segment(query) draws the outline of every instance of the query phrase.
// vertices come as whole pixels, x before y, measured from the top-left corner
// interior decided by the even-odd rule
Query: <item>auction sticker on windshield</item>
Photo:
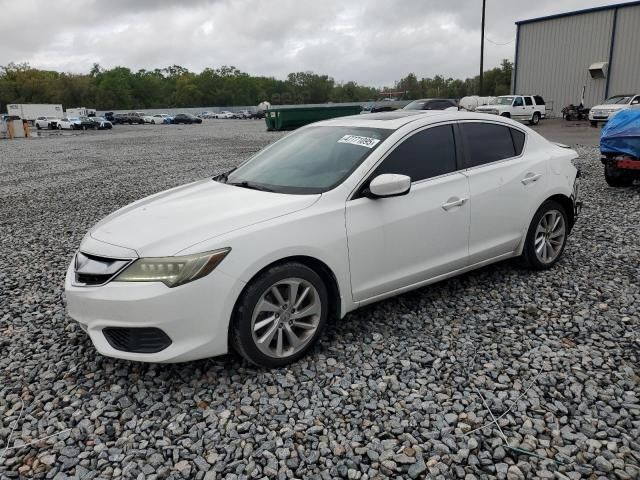
[[[372,148],[377,145],[380,141],[380,139],[354,135],[345,135],[337,141],[340,143],[344,143],[362,146],[368,148]]]

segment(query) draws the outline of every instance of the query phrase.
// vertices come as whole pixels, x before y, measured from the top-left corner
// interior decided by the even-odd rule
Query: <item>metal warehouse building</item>
[[[583,86],[586,86],[585,97],[585,106],[590,107],[613,95],[640,93],[640,1],[631,2],[537,18],[516,22],[517,27],[515,61],[512,83],[512,93],[541,94],[553,110],[553,115],[559,115],[563,106],[579,103]]]

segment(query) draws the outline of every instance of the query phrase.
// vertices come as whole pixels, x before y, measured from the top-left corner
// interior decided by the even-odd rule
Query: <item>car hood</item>
[[[505,105],[499,105],[496,104],[492,105],[486,105],[478,106],[475,111],[487,111],[503,109],[509,108],[511,106]]]
[[[92,228],[89,233],[92,238],[109,244],[135,250],[140,257],[171,256],[190,246],[235,230],[291,213],[311,206],[321,195],[291,195],[258,191],[224,184],[209,179],[200,181],[155,194],[126,206],[106,217]]]
[[[629,108],[629,104],[600,104],[602,105],[597,105],[593,107],[592,106],[592,110],[619,110]]]

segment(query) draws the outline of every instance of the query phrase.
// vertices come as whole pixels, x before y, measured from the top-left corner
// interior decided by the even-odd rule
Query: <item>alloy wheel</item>
[[[311,283],[301,278],[289,278],[277,282],[265,291],[260,297],[254,309],[251,322],[251,330],[254,343],[263,354],[273,358],[286,358],[302,350],[313,337],[321,320],[322,306],[319,293]]]
[[[549,264],[556,260],[561,252],[565,242],[566,236],[566,229],[564,217],[558,210],[552,209],[544,213],[541,217],[535,232],[535,242],[534,246],[537,259],[544,264]]]

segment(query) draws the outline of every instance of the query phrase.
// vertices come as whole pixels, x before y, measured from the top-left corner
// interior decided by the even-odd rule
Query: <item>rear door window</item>
[[[460,129],[469,161],[469,167],[475,167],[516,156],[516,150],[511,132],[512,129],[506,126],[491,123],[473,122],[464,122],[460,124]],[[524,145],[524,141],[519,137],[519,141]]]
[[[533,104],[533,99],[530,97],[524,97],[525,102],[527,106],[532,106]]]

